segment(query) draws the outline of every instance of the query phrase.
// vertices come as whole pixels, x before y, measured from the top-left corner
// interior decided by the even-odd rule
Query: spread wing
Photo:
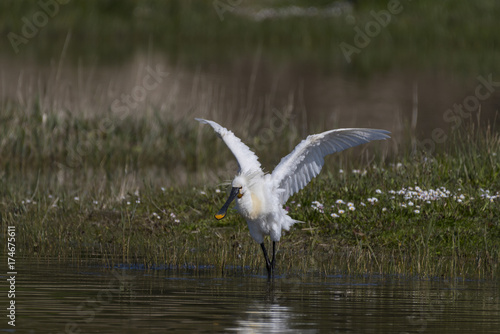
[[[389,138],[389,132],[385,130],[369,129],[360,129],[352,128],[350,129],[340,129],[327,131],[319,134],[311,135],[298,144],[292,152],[283,158],[281,160],[272,173],[272,178],[275,185],[280,191],[280,200],[281,204],[285,204],[289,197],[303,188],[320,172],[324,163],[324,157],[331,154],[374,140],[380,140]]]
[[[217,123],[213,121],[197,118],[194,119],[204,124],[209,124],[223,141],[224,141],[235,157],[238,163],[239,167],[238,173],[246,173],[261,172],[261,165],[255,153],[250,150],[248,146],[243,143],[239,138],[235,136],[233,132],[223,127]]]

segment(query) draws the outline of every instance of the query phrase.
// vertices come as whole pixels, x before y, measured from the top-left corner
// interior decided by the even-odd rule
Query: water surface
[[[169,332],[316,333],[359,333],[450,332],[500,333],[500,296],[498,282],[486,281],[406,278],[394,276],[364,276],[299,274],[279,276],[270,284],[264,276],[247,276],[235,274],[223,277],[213,269],[190,270],[186,269],[144,270],[137,266],[117,266],[110,268],[86,264],[38,263],[28,259],[19,259],[16,286],[17,317],[15,331],[3,321],[0,328],[19,333],[162,333]]]

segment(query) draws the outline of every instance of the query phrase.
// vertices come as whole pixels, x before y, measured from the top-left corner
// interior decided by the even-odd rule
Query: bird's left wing
[[[248,146],[243,143],[239,138],[235,136],[233,132],[223,127],[217,123],[213,121],[197,118],[194,119],[204,124],[209,124],[223,141],[224,141],[235,157],[238,163],[239,167],[239,172],[244,173],[248,173],[261,172],[261,165],[255,153],[250,150]]]
[[[379,140],[389,138],[389,132],[385,130],[350,128],[352,129],[340,129],[327,131],[319,134],[311,135],[298,144],[292,152],[283,158],[281,160],[272,173],[272,178],[275,186],[281,191],[280,196],[280,200],[281,204],[285,204],[289,197],[303,188],[320,172],[324,163],[324,157],[331,154],[374,140]]]

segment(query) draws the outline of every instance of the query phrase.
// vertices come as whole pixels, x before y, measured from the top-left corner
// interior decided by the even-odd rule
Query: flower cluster
[[[436,189],[423,190],[418,186],[414,186],[416,187],[412,187],[404,188],[404,187],[397,191],[393,190],[388,191],[389,194],[398,195],[403,196],[405,200],[410,200],[410,199],[426,201],[428,204],[431,201],[435,201],[441,199],[450,197],[451,191],[446,189],[445,187],[441,187]],[[394,196],[390,198],[395,198]]]
[[[415,214],[420,214],[422,211],[422,205],[429,204],[435,201],[446,199],[455,201],[458,203],[466,203],[474,199],[474,197],[463,194],[461,188],[457,188],[457,192],[453,192],[443,187],[425,190],[417,186],[413,187],[404,187],[398,190],[389,190],[385,196],[382,190],[376,188],[375,193],[381,195],[383,200],[389,199],[392,209],[398,208],[402,209],[406,209]],[[356,211],[356,205],[352,202],[346,202],[342,199],[337,199],[331,207],[333,211],[329,213],[332,218],[337,218],[345,214],[349,211]],[[492,202],[500,198],[500,192],[493,193],[488,190],[480,189],[481,194],[480,197]],[[317,201],[313,201],[311,207],[321,213],[325,212],[324,205]],[[365,200],[373,206],[378,204],[379,198],[372,196]],[[363,201],[359,201],[359,206],[366,207],[366,205]],[[385,206],[380,210],[383,212],[389,211]],[[402,201],[398,203],[398,198],[402,198]]]
[[[324,213],[324,208],[323,204],[318,201],[313,201],[311,205],[311,207],[315,210],[321,212],[319,213]]]
[[[481,195],[481,198],[484,198],[492,202],[495,200],[500,198],[500,192],[497,191],[495,195],[491,195],[490,192],[490,190],[485,190],[482,188],[480,188]]]
[[[171,214],[170,212],[170,217],[175,220],[173,221],[176,223],[180,223],[180,221],[181,220],[177,219],[176,215],[172,212]]]

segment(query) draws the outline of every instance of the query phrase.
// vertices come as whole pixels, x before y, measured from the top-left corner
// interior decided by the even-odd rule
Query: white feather
[[[292,152],[283,158],[281,160],[272,173],[272,179],[276,187],[282,190],[280,193],[280,203],[285,204],[289,197],[303,188],[320,172],[324,163],[324,156],[331,154],[374,140],[379,140],[389,138],[388,131],[372,129],[338,129],[328,131],[318,134],[309,136],[296,146]]]
[[[222,138],[235,157],[238,163],[239,167],[238,174],[243,173],[251,173],[262,172],[258,158],[255,153],[250,150],[248,146],[243,143],[239,138],[235,136],[233,132],[223,127],[217,123],[213,121],[198,118],[194,118],[201,123],[210,125],[218,135],[221,139]]]

